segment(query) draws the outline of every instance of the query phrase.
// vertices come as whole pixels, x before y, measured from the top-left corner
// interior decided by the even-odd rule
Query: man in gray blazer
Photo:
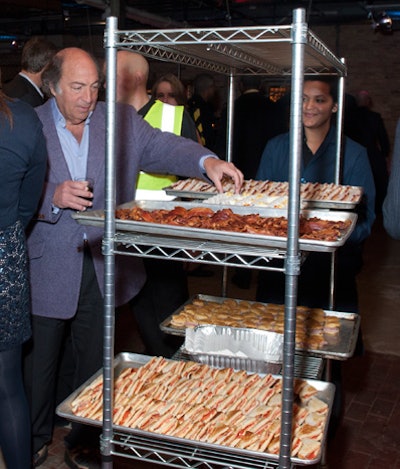
[[[75,210],[104,209],[106,112],[105,103],[97,102],[98,92],[102,80],[97,62],[86,52],[77,48],[66,48],[57,53],[43,74],[43,84],[53,98],[36,110],[42,122],[49,156],[47,176],[37,219],[28,237],[28,250],[30,262],[33,323],[33,342],[25,363],[28,396],[31,403],[34,464],[39,465],[46,457],[48,444],[52,436],[54,411],[54,394],[58,365],[64,333],[69,328],[73,345],[75,370],[74,389],[80,385],[102,366],[102,329],[104,265],[101,250],[103,229],[80,225],[70,216]],[[215,183],[218,190],[222,190],[221,181],[224,175],[232,176],[238,191],[244,178],[232,164],[220,160],[209,150],[192,141],[152,128],[128,105],[117,105],[116,119],[117,141],[116,158],[117,204],[133,200],[135,193],[135,183],[140,170],[203,178],[205,174]],[[140,259],[118,255],[116,262],[116,304],[124,304],[138,293],[146,280]],[[74,181],[78,177],[94,179],[94,188],[89,190],[87,182]],[[68,441],[70,450],[75,447],[74,427]],[[66,452],[66,459],[72,468],[70,452]]]
[[[3,90],[5,94],[11,97],[20,99],[35,107],[45,103],[45,96],[41,89],[42,85],[42,74],[46,66],[57,51],[57,47],[50,41],[42,37],[31,37],[25,44],[22,50],[21,61],[21,71],[10,81],[3,86]]]

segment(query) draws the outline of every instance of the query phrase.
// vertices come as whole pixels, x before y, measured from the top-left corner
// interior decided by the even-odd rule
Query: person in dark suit
[[[372,110],[372,98],[367,90],[362,90],[357,93],[356,98],[358,107],[356,116],[357,132],[353,138],[367,149],[367,151],[375,183],[376,190],[375,213],[382,213],[382,205],[386,195],[389,175],[388,172],[388,162],[390,151],[390,143],[386,129],[381,114]]]
[[[274,103],[261,92],[261,76],[242,76],[239,81],[239,88],[241,95],[234,101],[234,113],[232,151],[232,162],[243,172],[245,180],[255,179],[260,160],[267,141],[278,133],[276,129],[276,117]],[[222,116],[217,141],[217,153],[221,158],[226,156],[226,133],[227,109]],[[232,278],[232,282],[240,288],[249,288],[251,281],[252,273],[251,269],[237,268]]]
[[[51,98],[35,110],[42,122],[49,157],[48,170],[37,216],[27,239],[32,293],[32,344],[25,361],[26,385],[31,408],[33,451],[40,456],[45,454],[52,437],[56,378],[65,329],[70,328],[75,364],[74,389],[78,387],[102,367],[104,263],[102,248],[103,229],[91,226],[83,226],[71,217],[72,213],[90,208],[103,210],[105,202],[105,167],[106,103],[97,101],[101,80],[101,72],[97,63],[88,52],[74,47],[61,50],[53,58],[43,74],[44,89]],[[140,170],[162,173],[168,172],[189,177],[209,177],[222,193],[221,179],[226,175],[233,177],[238,192],[243,180],[242,174],[232,165],[218,159],[211,151],[195,142],[153,128],[141,118],[131,106],[118,103],[116,113],[116,204],[135,199],[135,182]],[[145,281],[143,265],[140,259],[118,256],[116,260],[115,285],[116,306],[125,304],[139,292]],[[80,445],[86,445],[74,426],[66,438],[67,446],[65,458],[70,467],[79,467]],[[75,177],[91,177],[94,181],[94,191],[89,190],[87,182],[75,181]]]
[[[21,64],[21,71],[9,82],[3,85],[3,90],[6,95],[13,98],[17,98],[28,103],[34,107],[41,105],[45,102],[45,97],[41,89],[42,85],[42,74],[44,69],[50,60],[57,51],[57,47],[50,41],[44,38],[38,37],[33,37],[25,43],[22,51]]]
[[[188,110],[194,122],[202,144],[215,151],[216,139],[217,118],[215,110],[215,101],[217,97],[217,90],[213,76],[207,73],[201,73],[195,77],[194,84],[194,91],[193,95],[188,101]]]
[[[261,92],[261,77],[253,76],[244,76],[240,78],[239,84],[240,96],[234,101],[234,117],[233,134],[232,161],[243,173],[246,180],[255,178],[261,157],[267,141],[279,133],[275,128],[275,123],[276,119],[274,103]],[[222,116],[220,130],[218,138],[218,154],[222,157],[221,150],[225,151],[226,135],[226,123],[227,117],[225,111]]]

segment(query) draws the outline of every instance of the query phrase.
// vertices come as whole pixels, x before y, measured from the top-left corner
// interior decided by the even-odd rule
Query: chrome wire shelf
[[[313,356],[306,353],[296,352],[294,356],[294,376],[299,378],[306,379],[313,379],[320,380],[322,376],[324,370],[325,362],[324,358],[318,357]],[[192,360],[192,358],[181,348],[174,354],[173,359],[178,360]]]
[[[201,263],[230,266],[246,266],[256,269],[269,269],[283,272],[284,268],[283,263],[287,253],[282,249],[234,244],[209,241],[200,241],[195,239],[177,238],[163,236],[137,235],[130,233],[116,233],[115,238],[116,246],[114,253],[119,254],[143,257],[160,258],[183,261],[191,261]],[[273,259],[278,259],[282,260],[282,267],[271,267],[269,262]]]
[[[293,26],[289,25],[279,26],[262,26],[238,28],[173,29],[159,30],[122,31],[116,47],[133,49],[151,58],[169,62],[178,63],[228,75],[234,69],[236,74],[250,74],[280,76],[286,76],[292,74],[292,44]],[[305,74],[339,74],[346,75],[346,66],[308,29],[304,32],[305,40]],[[273,44],[273,47],[266,48],[266,44]]]
[[[144,436],[127,434],[116,432],[113,435],[112,442],[114,446],[112,453],[116,456],[132,459],[150,462],[177,468],[210,469],[222,467],[236,469],[274,469],[279,467],[278,461],[271,461],[269,454],[269,459],[240,454],[236,454],[228,447],[226,451],[203,448],[190,443],[186,444],[172,442],[152,436],[151,438]]]

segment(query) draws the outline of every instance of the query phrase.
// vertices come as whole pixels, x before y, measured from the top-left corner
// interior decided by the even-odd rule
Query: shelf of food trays
[[[284,332],[284,305],[271,304],[199,294],[193,296],[183,305],[161,323],[160,327],[164,332],[175,335],[184,336],[186,328],[207,325],[241,328],[249,328],[280,333]],[[296,350],[321,357],[339,360],[345,360],[353,355],[358,337],[360,318],[359,314],[298,306],[296,316]]]
[[[186,199],[207,199],[207,203],[220,204],[218,205],[256,206],[274,208],[286,208],[288,204],[288,194],[289,182],[245,180],[239,194],[235,194],[235,189],[231,179],[225,179],[222,183],[224,193],[219,195],[214,185],[197,178],[189,178],[180,180],[165,188],[166,194]],[[328,209],[351,210],[361,201],[363,191],[361,187],[356,186],[340,185],[332,183],[314,183],[308,182],[300,184],[300,200],[303,208],[318,209]]]
[[[184,247],[185,240],[214,241],[225,244],[228,252],[231,244],[243,246],[256,246],[285,249],[287,241],[287,210],[237,206],[225,207],[187,202],[141,201],[136,200],[116,207],[116,231],[164,236],[179,242]],[[302,210],[300,214],[299,233],[299,250],[331,252],[344,244],[354,229],[357,218],[355,213],[340,211],[335,212],[320,210]],[[102,227],[104,223],[104,210],[90,211],[78,212],[72,215],[77,221],[83,224]]]
[[[278,461],[279,451],[282,387],[282,377],[271,374],[254,373],[230,368],[219,368],[192,361],[180,361],[129,353],[123,353],[116,356],[114,363],[114,418],[113,431],[127,435],[126,446],[130,435],[153,450],[158,451],[161,445],[173,447],[174,458],[180,458],[183,467],[189,467],[184,460],[213,462],[230,467],[249,467],[242,461]],[[297,465],[315,464],[319,462],[325,443],[334,394],[334,385],[322,381],[296,378],[294,382],[294,403],[292,451],[292,462]],[[103,380],[102,369],[98,372],[58,406],[57,414],[71,421],[98,426],[102,425],[102,408]]]

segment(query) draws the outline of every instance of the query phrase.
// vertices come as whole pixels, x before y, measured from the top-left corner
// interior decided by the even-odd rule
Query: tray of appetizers
[[[203,180],[196,178],[187,178],[176,182],[163,189],[167,194],[186,199],[212,199],[212,203],[224,205],[244,205],[261,206],[282,208],[287,206],[289,182],[246,180],[243,183],[240,194],[236,194],[232,179],[227,178],[222,181],[224,194],[218,194],[215,186]],[[318,208],[348,210],[355,208],[362,198],[363,192],[362,187],[328,183],[306,182],[300,184],[300,198],[303,206],[310,208]]]
[[[278,248],[286,249],[287,237],[287,210],[256,207],[220,207],[215,205],[170,201],[140,201],[134,200],[116,208],[116,229],[122,231],[153,235],[159,235],[182,239],[210,240],[223,243]],[[316,251],[331,251],[344,244],[354,229],[357,218],[355,213],[340,211],[333,212],[326,210],[301,210],[299,222],[299,246],[301,250]],[[104,226],[104,210],[72,213],[72,215],[79,223],[96,226]]]
[[[129,434],[141,435],[142,440],[155,438],[176,444],[176,450],[179,455],[179,443],[192,448],[194,452],[207,450],[222,457],[229,454],[245,457],[279,460],[280,427],[282,392],[282,377],[270,374],[251,373],[231,368],[218,368],[191,361],[168,360],[163,358],[121,352],[114,360],[114,396],[113,415],[114,429]],[[315,380],[294,378],[294,402],[292,451],[292,462],[303,465],[314,464],[320,460],[326,436],[334,395],[334,384]],[[57,407],[57,414],[71,421],[97,426],[102,425],[102,412],[103,376],[100,370]]]
[[[184,336],[186,328],[207,325],[221,326],[237,328],[250,328],[280,333],[284,332],[284,305],[265,303],[199,294],[193,296],[160,324],[160,328],[165,332],[173,335]],[[296,349],[318,356],[340,360],[345,360],[353,355],[357,340],[360,323],[360,316],[355,313],[343,312],[298,306],[296,316]]]

